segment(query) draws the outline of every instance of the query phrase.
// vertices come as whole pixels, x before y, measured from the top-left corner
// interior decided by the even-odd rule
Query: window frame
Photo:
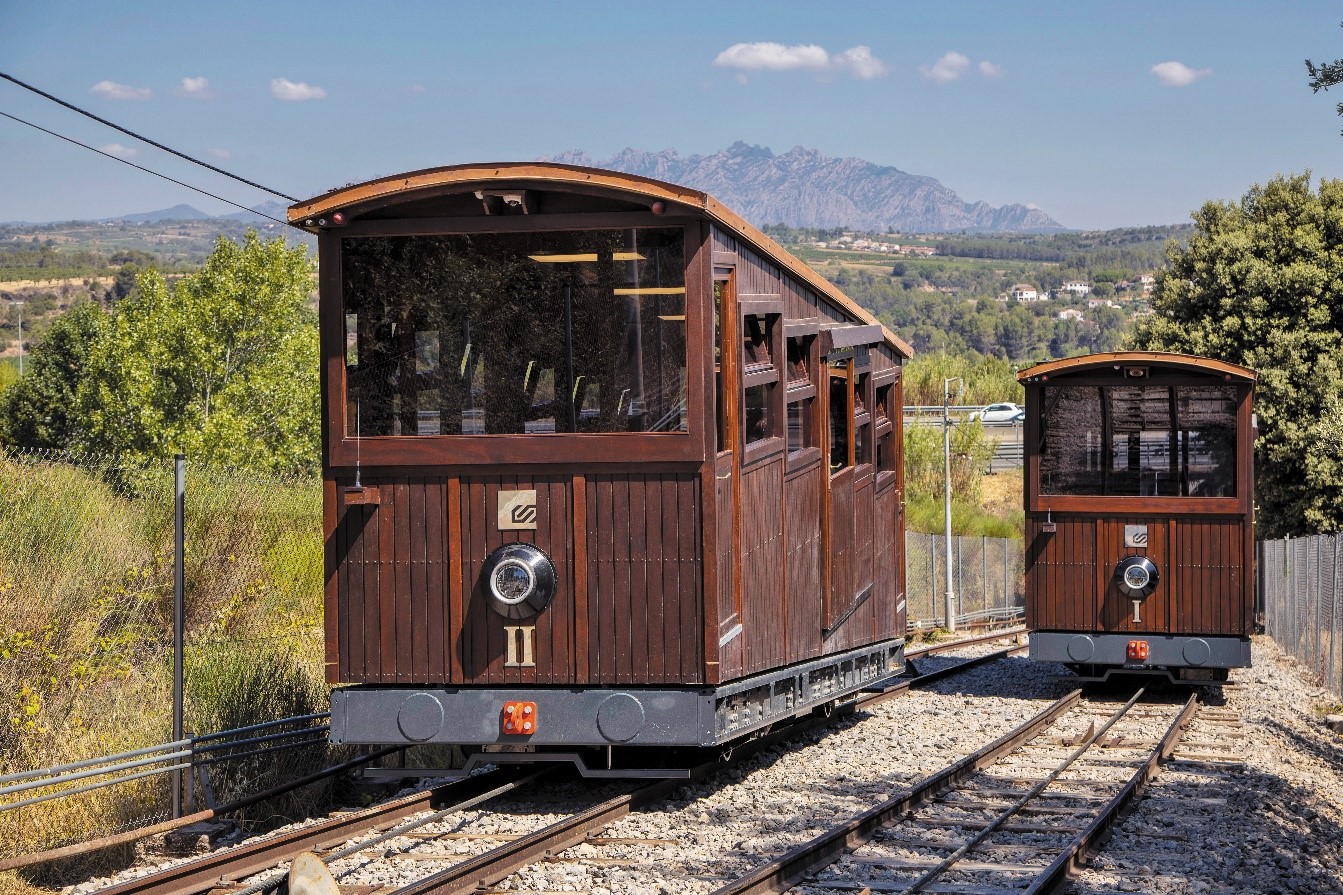
[[[1111,377],[1081,374],[1052,376],[1047,383],[1026,382],[1028,411],[1023,436],[1026,440],[1026,508],[1028,512],[1080,512],[1094,515],[1121,512],[1148,512],[1172,514],[1202,514],[1243,515],[1249,513],[1253,500],[1251,484],[1253,480],[1252,407],[1253,384],[1224,378],[1179,371],[1164,372],[1158,380],[1153,366],[1152,385],[1233,385],[1237,388],[1235,481],[1236,497],[1137,496],[1117,495],[1043,495],[1040,490],[1040,440],[1042,432],[1043,388],[1047,386],[1095,386],[1104,387],[1130,383],[1118,383]]]
[[[713,435],[705,431],[707,406],[707,345],[711,323],[710,302],[704,297],[710,278],[699,279],[695,259],[707,239],[698,219],[686,216],[657,216],[647,212],[616,215],[586,216],[402,219],[363,222],[319,234],[320,281],[319,320],[322,353],[324,466],[333,469],[368,467],[487,467],[525,463],[542,465],[569,464],[627,465],[631,462],[701,462]],[[353,239],[404,236],[450,236],[492,233],[566,232],[598,229],[679,229],[682,233],[686,316],[686,431],[663,432],[474,434],[403,436],[395,435],[359,436],[348,434],[343,241]],[[619,435],[620,450],[612,452],[611,435]]]

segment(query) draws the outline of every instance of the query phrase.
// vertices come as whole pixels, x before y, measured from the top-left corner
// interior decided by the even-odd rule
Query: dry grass
[[[87,463],[83,469],[44,457],[0,457],[0,487],[9,499],[0,503],[0,774],[45,767],[162,743],[171,739],[171,465],[118,472]],[[321,484],[309,481],[284,482],[198,470],[187,478],[188,562],[187,731],[206,732],[325,709],[320,630],[322,581]],[[0,814],[0,855],[21,854],[115,832],[165,812],[170,799],[166,775]],[[325,763],[325,748],[283,753],[283,768],[273,758],[240,767],[215,766],[216,796],[222,801],[278,781],[277,776]],[[50,874],[0,875],[0,894],[114,869],[130,850]],[[308,792],[296,800],[259,806],[253,821],[299,817],[326,793]]]
[[[981,502],[985,510],[993,515],[1009,518],[1022,512],[1023,500],[1023,470],[1018,468],[993,473],[982,478]]]

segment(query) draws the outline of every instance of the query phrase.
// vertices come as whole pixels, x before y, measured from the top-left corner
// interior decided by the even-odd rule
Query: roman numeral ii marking
[[[505,667],[535,667],[534,651],[535,635],[535,626],[505,626],[506,638],[506,656]]]

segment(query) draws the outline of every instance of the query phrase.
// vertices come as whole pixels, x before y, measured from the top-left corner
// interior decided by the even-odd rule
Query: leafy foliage
[[[1337,59],[1331,62],[1323,63],[1318,66],[1307,59],[1305,65],[1310,79],[1309,85],[1315,93],[1343,83],[1343,59]],[[1339,116],[1343,117],[1343,101],[1337,105],[1336,109]]]
[[[84,376],[90,351],[101,339],[108,326],[108,317],[95,303],[84,303],[58,318],[26,361],[26,375],[0,394],[0,441],[10,445],[34,448],[64,448],[78,442],[81,431],[77,410],[77,390]]]
[[[138,290],[119,302],[110,316],[89,305],[53,324],[53,334],[33,349],[31,374],[0,397],[0,436],[9,444],[22,447],[70,447],[137,460],[187,452],[195,461],[275,471],[313,469],[319,461],[318,343],[315,319],[306,302],[312,286],[312,265],[303,246],[290,250],[281,239],[263,243],[250,231],[240,246],[221,236],[202,269],[170,286],[158,271],[150,267],[139,276]]]
[[[1276,178],[1264,186],[1255,185],[1238,203],[1208,202],[1194,216],[1195,232],[1187,248],[1171,248],[1169,268],[1157,276],[1153,316],[1141,321],[1134,335],[1135,347],[1186,352],[1242,364],[1259,371],[1256,401],[1259,425],[1256,459],[1258,521],[1262,537],[1343,529],[1343,292],[1343,180],[1322,180],[1316,194],[1307,175]]]

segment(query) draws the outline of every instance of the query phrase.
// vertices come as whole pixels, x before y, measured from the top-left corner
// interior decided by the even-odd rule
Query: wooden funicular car
[[[331,738],[338,743],[451,743],[479,752],[473,760],[572,760],[589,773],[651,768],[670,747],[717,746],[833,701],[903,669],[904,600],[900,373],[910,348],[814,272],[706,194],[636,176],[557,164],[463,165],[415,172],[344,188],[290,208],[290,220],[318,235],[324,403],[327,674],[333,684]]]

